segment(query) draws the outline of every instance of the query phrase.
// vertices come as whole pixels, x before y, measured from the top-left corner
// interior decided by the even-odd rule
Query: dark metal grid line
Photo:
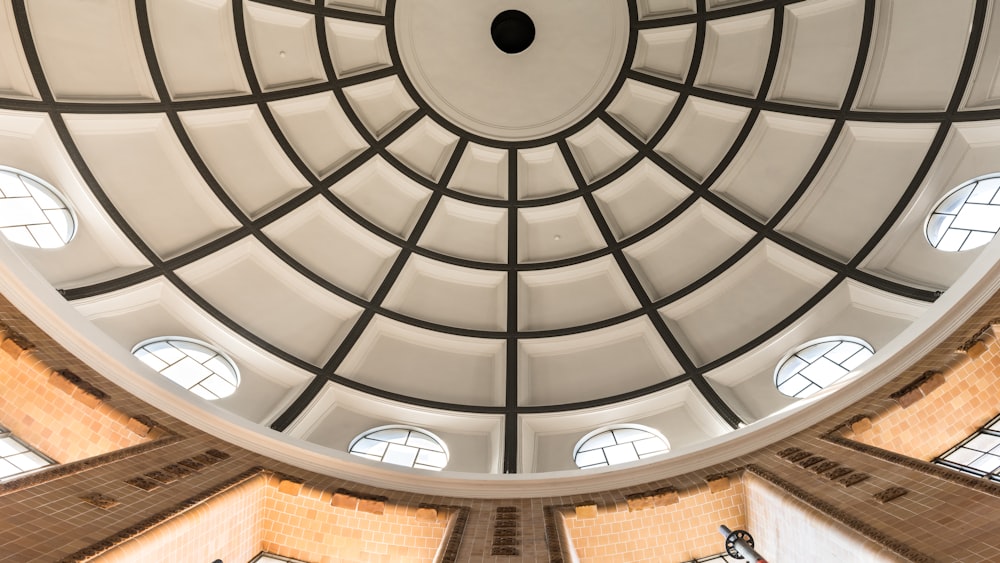
[[[368,23],[385,24],[386,16],[380,14],[342,9],[326,6],[323,2],[310,4],[290,0],[251,0],[252,3],[273,6],[291,11],[307,13],[317,16],[321,19],[325,17]]]
[[[518,316],[519,292],[518,257],[519,250],[518,215],[517,207],[511,205],[507,211],[507,246],[506,329],[507,333],[505,347],[505,407],[503,441],[503,473],[518,473],[519,427],[518,407],[519,403],[519,373],[518,366],[520,329]],[[517,151],[513,149],[507,149],[507,198],[509,202],[516,202],[518,198]]]
[[[108,114],[161,113],[168,103],[181,112],[205,109],[224,109],[255,104],[259,101],[276,102],[329,91],[335,86],[326,80],[315,83],[265,91],[258,96],[251,94],[197,98],[186,97],[172,100],[137,102],[50,101],[4,97],[0,95],[0,109],[41,112],[55,111],[68,114]],[[703,98],[728,104],[795,116],[830,119],[845,115],[841,109],[769,100],[758,102],[753,98],[695,86],[689,86],[630,69],[626,74],[626,78],[680,93],[684,92]],[[955,123],[995,120],[1000,118],[1000,108],[961,109],[952,114],[947,110],[912,111],[858,110],[847,109],[846,114],[851,121],[870,123],[926,123],[950,119]],[[336,88],[343,88],[394,75],[398,71],[393,66],[337,79]],[[482,145],[499,149],[520,148],[527,149],[552,144],[556,140],[550,139],[544,144],[533,140],[504,142],[488,139],[474,140],[464,133],[463,137]]]
[[[765,1],[749,2],[733,6],[708,10],[706,5],[704,10],[699,7],[696,12],[671,16],[651,17],[639,20],[637,24],[639,29],[669,27],[686,24],[723,19],[730,17],[780,8],[792,4],[803,2],[805,0],[763,0]]]
[[[894,122],[899,120],[899,115],[895,114],[886,114],[887,120],[891,118]],[[921,121],[926,121],[927,114],[920,114]],[[128,110],[135,111],[135,105],[130,105]],[[870,24],[866,26],[866,27],[869,37],[870,35]],[[961,85],[963,81],[959,80],[959,84]],[[688,77],[693,79],[693,74]],[[700,50],[696,51],[700,54]],[[23,3],[22,5],[22,11],[23,9]],[[980,33],[981,31],[981,25],[980,27]],[[51,107],[51,103],[50,105],[47,107]],[[79,104],[73,104],[75,106]],[[868,6],[870,7],[871,2]],[[965,117],[963,116],[957,116],[960,117]],[[846,112],[849,114],[851,112]],[[664,127],[664,132],[666,129]]]

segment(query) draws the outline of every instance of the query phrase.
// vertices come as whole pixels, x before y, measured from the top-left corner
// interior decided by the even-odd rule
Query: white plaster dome
[[[931,247],[924,233],[927,217],[946,194],[971,179],[995,173],[1000,159],[1000,71],[993,63],[1000,49],[1000,18],[971,0],[793,0],[774,2],[715,0],[488,0],[172,0],[14,1],[0,2],[0,165],[43,179],[60,191],[77,221],[75,237],[60,249],[7,248],[5,272],[68,324],[52,330],[70,350],[103,366],[111,379],[167,411],[239,443],[318,470],[369,477],[376,462],[346,454],[352,440],[373,428],[391,425],[427,430],[448,446],[449,464],[436,478],[575,471],[573,445],[594,429],[629,423],[653,428],[670,441],[668,460],[748,434],[760,422],[809,409],[775,387],[775,366],[791,349],[818,338],[841,335],[871,343],[874,367],[891,359],[879,350],[898,347],[987,248],[949,253]],[[206,404],[129,356],[136,343],[168,335],[212,344],[239,368],[239,386],[232,394]],[[491,22],[504,10],[520,10],[533,21],[534,37],[523,51],[506,54],[491,37]]]

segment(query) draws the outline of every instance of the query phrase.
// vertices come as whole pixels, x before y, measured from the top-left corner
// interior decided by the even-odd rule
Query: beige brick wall
[[[678,503],[632,511],[623,503],[607,507],[599,507],[596,518],[582,518],[570,513],[564,517],[566,529],[581,562],[637,562],[662,563],[686,561],[718,553],[722,550],[723,539],[717,530],[722,523],[733,529],[746,528],[746,515],[743,483],[739,478],[732,478],[728,489],[712,493],[707,485],[680,492]]]
[[[97,404],[80,389],[71,385],[56,386],[51,378],[53,367],[31,351],[17,353],[16,349],[5,347],[0,353],[0,422],[22,440],[60,463],[72,462],[146,442],[147,438],[130,431],[126,426],[130,416],[105,402]]]
[[[92,561],[103,563],[126,563],[145,562],[168,563],[210,562],[219,559],[227,563],[244,563],[262,551],[315,563],[356,562],[416,563],[433,561],[443,541],[448,522],[446,513],[431,521],[417,519],[416,509],[388,504],[381,515],[331,506],[332,492],[304,486],[293,495],[279,490],[280,477],[260,475],[225,491],[99,556]]]
[[[857,441],[923,460],[930,460],[943,453],[1000,413],[1000,342],[993,340],[984,355],[972,360],[960,356],[945,371],[945,383],[920,400],[904,409],[891,403],[873,419],[872,428],[853,437]]]

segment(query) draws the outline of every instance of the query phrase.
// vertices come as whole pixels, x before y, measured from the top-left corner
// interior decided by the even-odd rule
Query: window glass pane
[[[369,439],[371,438],[363,438],[355,443],[352,449],[352,453],[364,453],[381,457],[384,453],[388,445],[388,442]]]
[[[48,465],[48,461],[37,454],[31,451],[19,454],[5,458],[5,460],[16,466],[22,471],[30,471]]]
[[[623,443],[646,439],[650,437],[650,433],[643,430],[631,428],[617,428],[612,431],[616,439],[616,442],[620,444]]]
[[[984,434],[980,434],[965,444],[963,447],[981,452],[985,452],[989,451],[1000,444],[1000,437]]]
[[[975,187],[967,199],[967,203],[985,204],[989,204],[995,196],[997,190],[997,186],[995,182],[985,181],[981,181],[976,183]]]
[[[639,459],[634,447],[631,443],[627,443],[605,448],[604,451],[610,465],[635,461]]]
[[[641,440],[638,440],[633,443],[635,448],[640,456],[652,455],[670,450],[663,441],[657,437],[652,437]]]
[[[865,361],[873,356],[873,352],[867,349],[862,349],[846,360],[841,365],[848,370],[854,370]]]
[[[791,377],[797,374],[800,370],[809,365],[806,361],[793,354],[782,366],[778,371],[777,382],[779,386],[786,382]]]
[[[0,228],[0,232],[9,240],[15,243],[27,246],[36,246],[33,238],[27,228],[22,226],[16,227]]]
[[[15,174],[4,173],[0,175],[0,194],[7,198],[20,197],[30,197],[30,193],[19,176]]]
[[[161,359],[145,349],[139,349],[134,354],[139,360],[158,372],[165,368],[169,365]]]
[[[955,215],[933,214],[930,219],[927,226],[926,231],[929,242],[934,246],[937,247],[947,230],[951,225],[955,217]]]
[[[27,451],[26,447],[16,440],[10,437],[0,438],[0,457],[4,457]]]
[[[415,463],[419,465],[430,467],[437,469],[443,468],[447,463],[447,458],[444,453],[430,450],[420,450]]]
[[[34,239],[40,248],[56,248],[62,245],[62,239],[54,228],[47,223],[42,225],[29,225],[28,229]]]
[[[1000,465],[1000,457],[990,454],[985,454],[970,464],[969,467],[986,472],[994,472]]]
[[[832,362],[839,364],[845,361],[863,348],[861,344],[853,342],[842,342],[825,354],[826,358]]]
[[[24,226],[48,222],[45,214],[31,198],[8,198],[6,199],[0,199],[0,227]]]
[[[213,373],[212,371],[190,358],[186,357],[162,370],[161,374],[182,386],[189,389]]]
[[[404,466],[412,467],[416,459],[419,449],[395,443],[390,443],[382,459],[384,462]]]
[[[232,394],[233,385],[218,375],[214,373],[198,384],[202,387],[206,388],[218,397],[224,397]]]
[[[961,465],[968,465],[983,454],[966,448],[959,448],[944,458],[945,459]]]
[[[845,375],[849,371],[836,364],[824,357],[821,357],[801,371],[801,375],[822,388],[825,388],[838,380]]]
[[[196,344],[192,342],[182,341],[170,341],[170,344],[199,363],[203,363],[216,356],[217,354],[213,351],[205,347]]]
[[[392,429],[387,429],[376,432],[369,435],[370,438],[375,439],[402,444],[405,443],[410,433],[410,430],[402,428],[390,428]]]
[[[583,444],[579,449],[579,451],[584,451],[611,446],[617,443],[611,431],[606,432],[603,432],[592,437]]]
[[[833,341],[816,344],[807,347],[800,350],[795,354],[807,362],[811,363],[815,361],[826,353],[834,348],[839,344],[839,340],[833,340]]]
[[[810,381],[800,375],[797,374],[788,380],[783,385],[778,386],[778,390],[784,394],[793,397],[800,397],[805,390],[811,385]]]
[[[185,357],[184,352],[172,345],[166,341],[161,341],[157,342],[153,342],[144,346],[145,349],[169,365],[181,360]]]
[[[443,452],[442,448],[438,443],[428,436],[420,432],[412,431],[406,443],[408,445],[429,450]]]
[[[605,457],[603,449],[595,449],[597,450],[582,451],[577,454],[575,461],[580,468],[584,467],[600,465],[606,465],[607,461]]]
[[[3,459],[0,459],[0,479],[16,475],[22,472],[19,468]]]

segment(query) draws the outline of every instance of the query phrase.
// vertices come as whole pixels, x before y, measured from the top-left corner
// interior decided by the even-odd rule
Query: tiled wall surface
[[[437,511],[437,517],[418,518],[417,507],[386,503],[383,508],[373,502],[367,509],[382,510],[381,514],[366,512],[363,504],[356,508],[332,506],[334,491],[304,487],[296,494],[280,492],[276,478],[272,478],[264,496],[265,516],[262,521],[262,546],[265,551],[314,563],[357,562],[411,563],[433,561],[444,539],[449,515],[444,511]]]
[[[571,561],[574,556],[550,532],[547,514],[589,504],[596,508],[595,523],[565,519],[581,561],[623,561],[648,559],[645,544],[673,534],[685,551],[655,560],[675,563],[720,552],[723,538],[712,539],[719,522],[739,527],[740,503],[717,507],[718,495],[738,497],[748,473],[766,480],[784,495],[822,515],[810,523],[870,541],[909,561],[974,562],[1000,560],[1000,518],[1000,487],[991,488],[940,473],[943,469],[854,442],[826,437],[854,416],[889,412],[894,402],[889,395],[928,370],[946,371],[961,359],[954,351],[989,320],[1000,317],[1000,297],[996,297],[942,344],[882,389],[810,429],[753,453],[700,471],[635,487],[567,497],[507,500],[469,500],[381,490],[301,470],[233,446],[190,427],[123,392],[63,350],[1,299],[0,318],[37,345],[37,355],[49,365],[69,369],[110,395],[104,403],[120,412],[151,417],[174,438],[157,440],[126,450],[127,454],[62,472],[63,465],[0,487],[0,561],[87,561],[108,553],[129,538],[163,525],[166,516],[211,503],[211,493],[255,467],[304,481],[295,503],[274,500],[275,526],[262,532],[261,544],[281,553],[281,549],[316,549],[342,541],[360,561],[396,561],[410,553],[415,561],[434,557],[422,538],[448,542],[442,522],[418,523],[415,515],[422,505],[464,507],[469,520],[452,562]],[[148,490],[127,483],[198,458],[211,448],[229,455],[222,461],[182,472]],[[323,497],[339,489],[351,490],[356,498],[386,497],[382,514],[337,508]],[[515,505],[521,513],[515,546],[496,546],[496,509]],[[678,503],[628,512],[627,497],[670,488],[679,491]],[[997,402],[1000,394],[989,386],[957,396],[939,407],[942,413],[964,410],[973,396]],[[703,490],[713,474],[729,474],[731,487],[715,494]],[[310,526],[332,511],[337,532],[321,534]],[[838,467],[867,477],[849,485],[832,477]],[[811,456],[794,462],[776,454],[793,446]],[[822,561],[811,551],[778,561]],[[518,555],[494,555],[494,547],[516,547]],[[81,499],[92,494],[109,501],[98,507]],[[890,499],[883,493],[899,488],[906,494]],[[820,458],[828,464],[802,466],[811,458]],[[610,546],[605,554],[589,552],[596,545]],[[976,361],[992,367],[990,356],[984,355]],[[949,389],[942,385],[934,392],[946,397]],[[751,512],[747,525],[752,533],[756,525]],[[288,493],[263,492],[277,500]],[[663,516],[670,511],[681,511],[673,520]],[[696,512],[685,516],[683,510],[691,505]],[[315,560],[335,556],[326,551]],[[225,509],[241,515],[239,506]],[[16,379],[36,377],[20,373]]]
[[[281,479],[272,475],[258,475],[213,497],[205,502],[179,514],[94,559],[102,563],[126,563],[145,562],[170,563],[208,562],[220,559],[225,562],[246,562],[261,551],[315,563],[354,562],[358,561],[403,563],[433,561],[445,535],[448,515],[432,520],[418,520],[416,512],[405,507],[387,506],[383,515],[378,515],[332,506],[332,492],[305,487],[292,493],[279,489]]]
[[[974,360],[959,356],[945,373],[945,383],[917,402],[904,409],[893,405],[873,419],[872,428],[855,436],[854,440],[927,461],[943,453],[1000,413],[1000,342],[992,341],[986,352]]]
[[[52,366],[31,351],[18,353],[18,348],[8,346],[0,351],[0,423],[24,441],[59,463],[75,461],[142,443],[146,438],[128,429],[127,424],[130,417],[104,401],[95,406],[92,399],[73,386],[65,385],[62,390],[51,382]],[[0,341],[5,336],[0,331]]]
[[[860,535],[806,504],[783,493],[780,489],[749,473],[744,476],[744,484],[747,512],[747,527],[753,530],[756,550],[771,562],[798,561],[801,554],[812,553],[809,562],[831,561],[840,562],[891,563],[906,563],[905,559]]]
[[[721,523],[733,529],[746,528],[746,518],[743,485],[740,479],[734,478],[727,489],[712,493],[706,485],[680,493],[678,503],[632,511],[625,502],[598,508],[596,518],[578,517],[576,511],[568,512],[563,518],[573,545],[581,561],[608,562],[681,562],[719,552],[724,540],[717,530]]]
[[[102,563],[131,563],[142,562],[173,563],[210,562],[220,558],[223,562],[247,562],[260,551],[263,529],[262,522],[265,518],[264,503],[267,488],[265,476],[258,476],[219,495],[209,501],[194,508],[99,556],[95,561]]]

